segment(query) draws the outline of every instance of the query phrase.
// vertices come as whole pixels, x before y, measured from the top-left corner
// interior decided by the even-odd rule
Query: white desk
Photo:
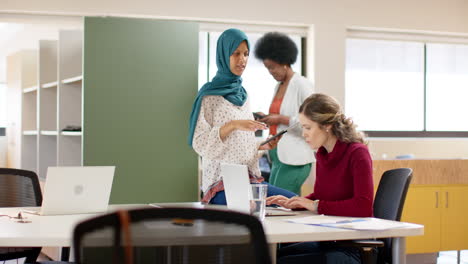
[[[299,224],[286,222],[284,220],[294,216],[267,217],[264,222],[264,227],[268,242],[271,244],[271,249],[276,248],[277,243],[295,242],[304,241],[322,241],[356,239],[364,239],[382,237],[395,237],[396,239],[393,249],[393,262],[399,264],[406,264],[405,249],[405,236],[411,236],[422,235],[424,232],[424,226],[413,224],[406,228],[389,229],[381,231],[360,231]],[[14,220],[7,217],[0,217],[0,247],[22,247],[31,246],[70,247],[72,243],[72,234],[75,224],[94,215],[89,214],[56,216],[40,216],[27,214],[27,216],[31,223],[18,223]],[[21,208],[0,208],[0,214],[8,214],[12,216],[16,215]],[[167,206],[205,207],[197,203],[178,203],[176,204],[163,204]],[[146,206],[144,205],[120,205],[118,206],[110,206],[110,211],[120,208],[132,208]],[[297,217],[301,217],[311,213],[303,210]],[[208,206],[211,208],[224,208],[217,206]],[[272,250],[273,255],[276,252]]]
[[[19,223],[14,219],[10,219],[7,217],[0,217],[0,247],[69,247],[72,243],[72,236],[75,225],[79,222],[91,217],[95,216],[95,214],[63,215],[51,216],[42,216],[25,213],[22,214],[25,217],[32,222],[28,223]],[[20,212],[31,208],[0,208],[0,215],[5,215],[16,216]],[[113,211],[119,208],[136,208],[146,206],[144,205],[121,205],[117,206],[109,206],[109,211]]]
[[[278,243],[298,242],[309,241],[327,241],[340,240],[367,239],[389,237],[395,238],[394,241],[392,256],[393,264],[406,264],[406,236],[416,236],[424,234],[424,226],[415,224],[407,224],[410,227],[390,229],[379,231],[361,231],[310,225],[290,223],[283,220],[295,217],[302,217],[314,214],[308,211],[298,211],[298,216],[276,216],[266,217],[263,224],[267,240],[270,245],[272,257],[275,261],[276,247]],[[165,206],[178,207],[182,206],[186,207],[207,208],[224,209],[224,206],[218,206],[210,205],[204,206],[199,203],[161,203],[160,205]]]
[[[408,224],[409,227],[389,229],[377,231],[363,231],[335,228],[329,228],[321,226],[309,225],[285,222],[284,219],[290,219],[290,216],[285,216],[281,217],[270,217],[265,221],[264,226],[268,242],[274,246],[278,243],[292,242],[309,241],[326,241],[341,240],[364,239],[391,237],[395,238],[394,243],[392,248],[393,264],[406,264],[406,255],[405,251],[406,247],[406,236],[412,236],[423,235],[424,231],[424,226],[413,224]],[[304,211],[300,213],[297,217],[303,217],[312,214]]]

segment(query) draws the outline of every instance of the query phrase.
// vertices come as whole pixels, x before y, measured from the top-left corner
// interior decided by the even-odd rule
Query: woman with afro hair
[[[313,92],[313,84],[304,77],[299,74],[294,72],[290,65],[295,64],[298,54],[298,50],[295,44],[287,35],[276,32],[271,32],[266,34],[258,40],[254,52],[256,57],[262,61],[274,79],[278,82],[275,88],[274,96],[269,109],[269,114],[257,113],[263,116],[259,121],[269,124],[271,136],[291,126],[287,133],[283,135],[278,144],[277,148],[270,150],[269,154],[272,165],[269,183],[275,186],[300,194],[300,190],[302,185],[309,175],[311,170],[311,164],[314,160],[314,154],[302,136],[302,130],[298,122],[299,107]]]

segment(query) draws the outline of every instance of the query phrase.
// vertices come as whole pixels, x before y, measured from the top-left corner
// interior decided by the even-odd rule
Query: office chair
[[[380,181],[378,187],[374,201],[373,209],[374,217],[379,218],[396,221],[400,221],[408,189],[412,178],[413,172],[411,168],[400,168],[389,170],[384,172]],[[381,238],[374,240],[363,240],[347,241],[338,244],[341,246],[352,247],[359,247],[361,255],[361,260],[363,264],[371,264],[376,263],[383,264],[392,263],[392,250],[393,238]]]
[[[37,174],[32,171],[22,170],[18,169],[0,168],[0,207],[18,207],[41,206],[42,202],[42,195]],[[41,247],[18,247],[8,248],[2,247],[0,250],[0,261],[24,258],[26,258],[26,262],[30,263],[34,263],[39,255],[41,250]]]
[[[206,209],[184,208],[144,208],[115,212],[87,220],[78,224],[74,230],[73,243],[75,259],[77,264],[106,263],[205,263],[259,263],[264,264],[271,263],[268,247],[261,222],[256,217],[236,212]]]

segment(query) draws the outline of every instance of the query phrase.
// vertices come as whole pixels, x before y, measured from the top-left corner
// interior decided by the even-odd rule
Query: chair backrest
[[[400,168],[389,170],[384,172],[380,181],[378,187],[374,201],[374,217],[396,221],[400,221],[406,197],[413,173],[412,169],[408,168]],[[383,240],[385,244],[383,250],[380,250],[379,255],[379,263],[386,262],[391,263],[391,257],[392,241],[389,237],[381,240]]]
[[[16,169],[4,168],[0,168],[0,207],[14,207],[37,206],[41,206],[42,202],[42,195],[37,174],[35,172],[31,171]]]
[[[0,168],[0,207],[18,207],[41,206],[42,202],[42,195],[37,174],[35,172],[31,171],[16,169],[4,168]],[[24,258],[26,257],[26,262],[31,263],[35,262],[41,250],[41,247],[31,248],[13,248],[0,248],[0,260],[8,260]]]
[[[236,212],[207,209],[183,208],[144,208],[124,211],[128,218],[128,226],[122,219],[122,211],[108,214],[87,220],[78,224],[74,230],[73,243],[76,263],[80,264],[103,263],[239,263],[247,264],[252,263],[271,263],[268,247],[262,224],[258,219],[252,216]],[[130,261],[125,261],[129,255],[133,256]],[[128,253],[130,247],[132,254]]]

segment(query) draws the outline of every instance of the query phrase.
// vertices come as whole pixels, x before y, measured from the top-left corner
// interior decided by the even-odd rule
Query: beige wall
[[[7,153],[6,154],[7,146],[7,138],[4,136],[0,136],[0,167],[6,167],[7,165],[7,159],[6,161]]]
[[[286,24],[291,23],[313,26],[310,31],[313,35],[315,41],[309,45],[314,48],[315,52],[309,52],[309,64],[314,71],[309,72],[309,76],[314,79],[318,91],[328,93],[344,103],[345,40],[346,28],[353,27],[384,28],[417,31],[451,32],[468,34],[468,0],[395,0],[391,1],[377,0],[292,0],[288,1],[270,0],[240,0],[236,1],[204,0],[175,0],[169,1],[147,0],[122,1],[110,0],[83,0],[79,1],[45,0],[40,1],[34,0],[3,0],[0,9],[0,22],[2,18],[1,12],[6,13],[92,15],[108,15],[143,16],[203,20],[248,22]],[[415,140],[401,141],[390,140],[371,142],[371,150],[380,156],[384,152],[390,157],[395,154],[412,153],[418,156],[436,157],[440,155],[449,156],[468,156],[463,149],[468,149],[465,140]]]

